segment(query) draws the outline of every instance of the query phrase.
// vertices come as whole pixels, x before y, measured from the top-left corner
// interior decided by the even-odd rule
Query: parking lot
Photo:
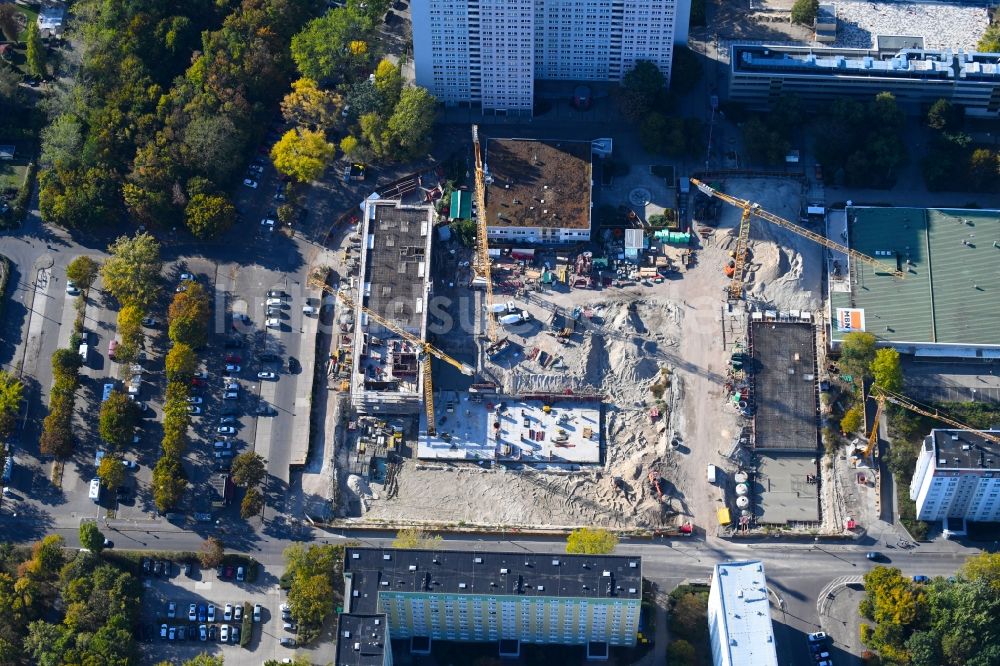
[[[259,664],[268,659],[280,659],[294,655],[294,648],[280,645],[280,638],[293,639],[295,634],[283,629],[280,605],[286,601],[278,585],[281,568],[261,569],[255,582],[237,582],[234,578],[222,579],[216,570],[202,568],[195,563],[189,576],[185,574],[177,563],[173,563],[170,575],[144,575],[142,648],[148,664],[166,659],[179,662],[203,652],[223,656],[226,664]],[[243,620],[225,619],[227,603],[235,608],[247,604],[252,619],[255,604],[260,604],[260,622],[251,622],[252,632],[249,644],[245,648],[232,639],[232,627],[243,627]],[[221,642],[222,626],[229,626],[230,642]],[[194,620],[190,620],[191,604],[194,604]],[[216,621],[208,620],[213,609]],[[201,633],[202,625],[206,628],[204,640]],[[160,638],[165,624],[166,638]]]

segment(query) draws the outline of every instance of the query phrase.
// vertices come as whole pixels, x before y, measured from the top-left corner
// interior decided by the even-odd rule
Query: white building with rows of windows
[[[534,80],[619,81],[640,59],[654,62],[669,80],[674,44],[686,44],[691,0],[413,0],[411,7],[416,83],[428,89],[446,105],[480,108],[485,112],[530,116],[534,103]]]
[[[936,429],[924,440],[910,488],[910,498],[916,502],[917,518],[924,521],[941,521],[951,518],[977,522],[994,522],[1000,520],[1000,445],[983,434],[1000,438],[1000,431],[976,431]]]

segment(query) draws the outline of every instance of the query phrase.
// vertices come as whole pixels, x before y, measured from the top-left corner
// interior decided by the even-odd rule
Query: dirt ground
[[[365,519],[425,521],[432,524],[475,524],[495,526],[559,526],[658,527],[687,519],[702,527],[713,525],[722,490],[706,482],[706,465],[726,466],[725,458],[740,430],[742,419],[724,397],[729,352],[745,330],[745,310],[740,306],[730,309],[724,299],[728,282],[722,271],[733,243],[739,210],[724,210],[716,232],[700,244],[695,265],[664,283],[605,289],[537,293],[513,299],[534,315],[536,323],[510,336],[522,349],[522,355],[493,371],[505,392],[595,390],[606,396],[605,423],[606,458],[603,465],[573,469],[516,471],[471,464],[430,464],[407,460],[399,474],[399,494],[388,500],[379,485],[373,485]],[[777,309],[814,309],[820,305],[822,247],[757,220],[751,232],[752,259],[747,270],[751,300],[767,302]],[[759,202],[766,209],[795,221],[802,202],[801,186],[792,180],[726,180],[725,192]],[[549,316],[542,300],[570,310],[577,306],[592,309],[590,323],[563,345],[542,328]],[[562,359],[556,366],[544,369],[524,356],[536,346]],[[647,477],[650,471],[660,472],[666,497],[661,503]],[[661,411],[656,419],[649,415],[654,406]]]

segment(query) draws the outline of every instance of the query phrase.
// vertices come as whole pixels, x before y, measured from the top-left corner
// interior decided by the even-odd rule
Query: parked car
[[[266,327],[268,328],[277,329],[281,327],[280,319],[276,318],[268,318],[266,321]]]
[[[182,281],[193,281],[196,279],[194,275],[186,272],[180,275],[179,279]]]
[[[232,435],[236,433],[235,427],[231,426],[220,426],[216,429],[218,434],[228,435]]]
[[[913,576],[913,581],[920,584],[927,583],[931,580],[927,575],[918,574]]]
[[[197,607],[195,603],[191,603],[189,606],[188,620],[191,622],[197,621]]]
[[[245,579],[245,568],[242,566],[238,566],[236,573],[236,582],[243,582]]]
[[[163,568],[163,563],[158,560],[154,562],[153,569],[153,574],[156,576],[161,576]]]
[[[261,228],[272,232],[275,226],[275,221],[269,218],[265,218],[261,220]]]
[[[272,371],[261,371],[257,373],[257,378],[261,380],[275,380],[277,377],[276,373]]]
[[[271,297],[266,300],[266,307],[281,307],[283,304],[283,299],[276,297]]]
[[[233,617],[235,621],[241,621],[243,614],[243,604],[236,604],[234,608]]]
[[[253,621],[258,624],[261,620],[262,607],[259,603],[255,605],[253,611]]]
[[[308,315],[313,315],[318,313],[320,311],[315,306],[309,305],[303,305],[302,310],[303,314]]]
[[[155,328],[158,324],[158,319],[151,317],[144,317],[141,322],[143,326],[150,328]]]
[[[259,186],[256,180],[249,178],[245,178],[243,181],[243,185],[252,189],[255,189]]]
[[[66,285],[66,293],[74,296],[80,294],[80,290],[77,286],[73,280],[67,280]]]
[[[215,441],[213,448],[217,450],[227,450],[232,449],[232,441],[221,440],[219,441]]]
[[[214,455],[215,458],[218,459],[230,457],[234,456],[234,451],[230,448],[226,448],[228,449],[217,450]]]
[[[231,629],[231,639],[233,643],[238,643],[240,635],[240,629],[239,625],[234,625]]]
[[[225,400],[234,400],[238,399],[239,395],[237,391],[230,391],[224,393],[223,398]]]
[[[190,382],[192,387],[201,387],[205,386],[205,380],[195,377],[193,377]]]
[[[176,617],[176,612],[177,606],[176,602],[170,601],[167,606],[167,618],[172,619]]]
[[[807,638],[810,643],[818,643],[826,641],[827,635],[825,632],[819,631],[807,635]]]
[[[200,415],[202,412],[201,408],[195,405],[190,405],[189,404],[188,409],[189,414],[196,415]]]
[[[204,623],[199,626],[199,639],[206,642],[208,633],[207,631],[207,627]]]
[[[110,549],[114,548],[114,542],[109,539],[105,538],[104,537],[103,544],[104,548],[106,549]]]
[[[225,416],[220,419],[220,424],[227,425],[237,424],[239,420],[232,416]]]
[[[220,631],[220,641],[228,643],[230,636],[230,629],[229,625],[223,624]]]
[[[270,298],[281,298],[285,295],[283,290],[269,290],[266,295]]]
[[[224,608],[223,619],[225,621],[231,621],[233,618],[233,605],[230,603],[226,603]]]
[[[283,622],[283,629],[294,634],[297,630],[297,624],[290,622]]]
[[[280,645],[284,647],[291,648],[296,647],[296,642],[294,638],[286,637],[282,637],[279,641]]]
[[[160,638],[164,640],[167,639],[168,635],[168,625],[166,624],[162,624],[160,628]]]
[[[233,353],[228,353],[225,357],[225,362],[230,363],[237,364],[241,362],[241,355]]]
[[[195,373],[194,372],[194,377],[202,380],[206,380],[208,379],[208,375],[207,371],[199,371]]]
[[[213,604],[209,604],[207,612],[207,622],[211,623],[215,622],[216,618],[216,608]]]
[[[214,625],[209,625],[208,636],[209,640],[212,641],[216,640],[217,631],[216,625],[212,624]]]
[[[206,604],[202,603],[197,606],[197,621],[202,622],[207,622],[207,609]]]
[[[191,396],[186,399],[189,404],[198,405],[202,404],[203,400],[200,396]]]
[[[240,365],[230,363],[225,366],[226,373],[239,373],[241,369]]]
[[[145,557],[142,561],[142,568],[143,574],[147,574],[151,573],[152,567],[152,561]]]
[[[174,641],[172,640],[176,640],[176,635],[177,631],[176,627],[169,627],[169,640]]]

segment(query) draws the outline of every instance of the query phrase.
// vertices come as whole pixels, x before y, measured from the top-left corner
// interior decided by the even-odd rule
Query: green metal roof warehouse
[[[993,210],[849,207],[847,211],[849,241],[852,248],[903,270],[906,278],[877,273],[874,266],[854,261],[850,292],[831,292],[831,342],[842,340],[850,325],[861,326],[880,340],[906,352],[924,355],[999,357],[1000,353],[1000,211]]]

